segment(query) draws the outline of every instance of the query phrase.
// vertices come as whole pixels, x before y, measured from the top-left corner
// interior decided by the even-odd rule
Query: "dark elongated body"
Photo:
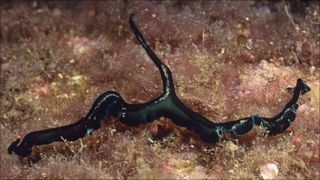
[[[292,98],[281,112],[273,118],[269,118],[254,116],[243,118],[238,120],[221,123],[215,123],[186,107],[178,98],[175,93],[173,79],[169,68],[164,64],[160,60],[148,45],[143,36],[139,31],[133,21],[133,15],[131,15],[129,23],[137,39],[159,70],[163,81],[163,92],[161,96],[149,102],[141,104],[127,104],[118,93],[113,91],[108,91],[99,96],[86,116],[75,123],[65,126],[39,131],[32,132],[26,135],[19,145],[20,138],[13,142],[8,148],[8,154],[14,153],[20,156],[28,156],[32,151],[32,147],[39,145],[48,144],[57,141],[65,141],[63,140],[73,141],[91,134],[92,131],[100,128],[100,122],[110,116],[117,117],[126,125],[135,126],[155,120],[162,116],[168,117],[177,125],[185,127],[199,135],[204,141],[213,142],[218,142],[223,132],[230,132],[236,135],[242,135],[250,131],[254,125],[261,125],[267,134],[273,135],[285,131],[295,119],[295,114],[298,107],[297,103],[299,96],[311,90],[301,79],[298,79],[294,90],[294,94]]]

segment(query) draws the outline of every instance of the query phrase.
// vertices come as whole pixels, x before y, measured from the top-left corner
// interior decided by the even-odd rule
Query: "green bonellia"
[[[204,141],[211,142],[218,142],[224,132],[228,132],[238,136],[245,134],[251,130],[254,125],[260,125],[268,135],[272,135],[280,133],[286,130],[294,120],[296,115],[296,111],[298,107],[297,103],[299,96],[311,90],[301,79],[298,78],[292,99],[288,102],[284,108],[279,114],[272,118],[261,117],[257,115],[223,123],[216,123],[191,110],[182,103],[176,95],[173,81],[170,69],[164,64],[161,61],[149,46],[141,33],[137,28],[133,20],[133,15],[131,15],[129,22],[131,28],[139,42],[145,50],[150,58],[158,68],[160,72],[163,84],[163,92],[160,96],[149,102],[141,104],[132,104],[126,103],[123,99],[117,92],[109,91],[105,92],[96,99],[87,115],[83,118],[72,124],[65,126],[55,128],[32,132],[26,135],[19,145],[20,139],[18,139],[11,144],[8,149],[9,154],[13,153],[24,157],[29,155],[32,151],[32,147],[47,144],[58,141],[74,141],[85,136],[89,135],[100,127],[100,122],[110,116],[116,117],[120,119],[122,123],[131,126],[136,126],[156,120],[162,116],[170,118],[176,125],[184,127],[199,135]]]

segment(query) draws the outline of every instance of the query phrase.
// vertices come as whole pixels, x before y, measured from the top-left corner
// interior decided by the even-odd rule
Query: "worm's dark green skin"
[[[40,145],[49,144],[56,141],[74,141],[78,139],[91,134],[93,130],[100,128],[100,122],[110,116],[117,117],[126,125],[135,126],[145,123],[151,122],[158,119],[162,116],[170,118],[174,123],[180,126],[185,127],[199,135],[204,141],[211,142],[217,142],[225,131],[238,136],[248,133],[253,127],[253,125],[258,125],[262,126],[266,133],[270,135],[274,135],[282,132],[286,130],[294,120],[296,115],[296,111],[298,107],[297,102],[299,96],[311,90],[302,79],[298,79],[292,99],[288,102],[283,110],[279,114],[272,118],[268,118],[257,116],[252,116],[233,121],[222,123],[215,123],[209,120],[185,106],[178,98],[175,93],[173,81],[170,69],[164,64],[160,60],[148,45],[143,36],[137,28],[133,20],[133,15],[131,15],[129,22],[131,28],[139,42],[160,71],[163,83],[163,92],[161,96],[149,102],[142,104],[127,104],[117,92],[108,91],[99,96],[86,116],[75,123],[65,126],[55,128],[32,132],[26,135],[19,145],[20,139],[18,139],[11,144],[8,149],[9,154],[14,153],[23,157],[28,156],[32,151],[32,147]]]

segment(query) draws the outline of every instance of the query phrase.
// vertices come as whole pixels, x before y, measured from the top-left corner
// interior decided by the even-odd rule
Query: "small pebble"
[[[273,179],[278,175],[279,171],[277,165],[274,163],[267,163],[261,166],[260,167],[260,175],[261,175],[263,179]]]

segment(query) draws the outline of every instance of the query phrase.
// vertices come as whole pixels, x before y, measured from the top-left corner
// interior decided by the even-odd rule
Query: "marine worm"
[[[254,125],[260,125],[265,132],[270,135],[274,135],[285,131],[295,119],[298,106],[297,102],[299,97],[311,90],[302,79],[298,79],[291,99],[279,114],[272,118],[262,117],[256,115],[222,123],[215,123],[190,109],[180,101],[175,92],[172,75],[170,69],[164,64],[161,61],[150,47],[143,36],[134,23],[132,14],[129,20],[130,26],[138,41],[159,70],[161,75],[163,86],[163,91],[160,96],[148,102],[140,104],[132,104],[126,103],[118,93],[113,91],[108,91],[100,95],[95,101],[86,116],[74,123],[69,125],[32,132],[26,135],[19,145],[20,139],[15,140],[8,148],[8,154],[14,153],[23,157],[28,156],[32,151],[32,147],[47,144],[58,141],[74,141],[85,136],[89,135],[100,127],[101,121],[106,119],[111,116],[116,117],[123,123],[130,126],[136,126],[156,120],[163,116],[172,120],[176,125],[184,127],[199,135],[202,140],[209,142],[218,142],[224,132],[228,132],[238,136],[248,133],[252,129]]]

